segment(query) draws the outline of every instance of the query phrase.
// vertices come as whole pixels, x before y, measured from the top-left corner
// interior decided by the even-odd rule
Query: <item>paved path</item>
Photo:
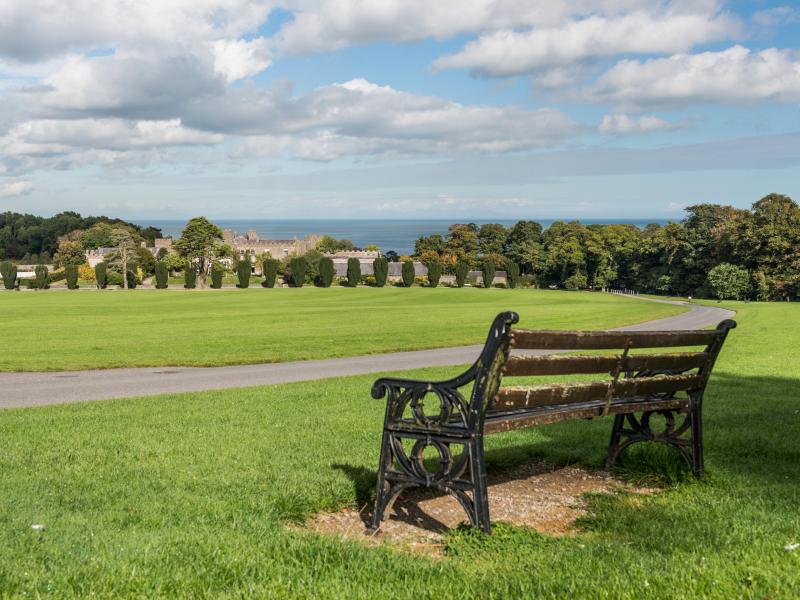
[[[25,407],[83,401],[143,396],[166,393],[187,392],[314,380],[331,377],[407,370],[416,368],[467,364],[474,361],[482,346],[481,345],[332,359],[235,366],[199,368],[169,367],[53,372],[0,373],[0,408]],[[733,312],[719,308],[691,304],[687,313],[621,328],[625,330],[666,330],[703,328],[733,316]]]

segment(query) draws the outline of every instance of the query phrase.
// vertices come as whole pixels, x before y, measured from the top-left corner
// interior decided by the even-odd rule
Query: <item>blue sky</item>
[[[145,219],[170,219],[202,214],[218,218],[679,218],[685,205],[713,201],[745,207],[770,191],[800,196],[800,4],[784,1],[726,2],[715,0],[553,0],[545,4],[525,1],[317,0],[126,0],[51,2],[44,0],[6,0],[0,8],[0,209],[46,214],[69,210]]]

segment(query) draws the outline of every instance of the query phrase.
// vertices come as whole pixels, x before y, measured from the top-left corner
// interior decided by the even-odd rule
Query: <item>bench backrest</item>
[[[507,312],[496,316],[481,356],[475,364],[475,381],[470,406],[473,426],[481,427],[487,414],[525,412],[540,407],[598,402],[608,403],[622,399],[668,397],[680,392],[702,394],[715,361],[729,330],[736,326],[735,321],[725,320],[712,330],[662,331],[557,331],[513,329],[518,320],[517,313]],[[598,381],[528,386],[501,387],[504,377],[575,375],[580,374],[605,374]],[[553,352],[616,350],[614,355],[553,354]],[[543,351],[533,355],[510,354],[511,349]],[[693,348],[689,351],[668,351],[675,348]],[[653,353],[651,349],[668,349]]]

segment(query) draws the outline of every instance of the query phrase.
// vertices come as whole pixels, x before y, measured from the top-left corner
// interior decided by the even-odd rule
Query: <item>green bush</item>
[[[68,289],[73,290],[78,289],[78,266],[74,264],[69,264],[65,266],[66,282]]]
[[[169,270],[165,262],[161,261],[158,261],[155,266],[155,275],[156,283],[155,287],[158,289],[166,289],[168,286]]]
[[[587,277],[581,273],[576,273],[565,280],[564,285],[565,289],[572,291],[575,291],[587,288]]]
[[[213,263],[211,270],[211,282],[210,287],[214,289],[219,289],[222,287],[222,283],[224,274],[224,267],[219,263]]]
[[[455,283],[456,287],[460,288],[464,287],[469,271],[469,266],[467,262],[459,261],[455,267]]]
[[[128,289],[135,289],[140,282],[136,274],[137,270],[137,266],[135,263],[131,263],[128,265],[127,278],[127,283]]]
[[[122,274],[112,271],[107,273],[106,280],[106,284],[112,286],[123,286]]]
[[[192,289],[196,288],[197,272],[193,265],[189,265],[185,270],[184,275],[185,284],[184,282],[184,288],[188,289]]]
[[[404,287],[410,287],[413,285],[415,278],[415,271],[413,261],[409,260],[403,261],[401,276],[402,274],[402,280]]]
[[[493,261],[489,260],[483,261],[482,270],[482,282],[484,288],[491,288],[496,272],[496,267]]]
[[[105,289],[108,284],[108,277],[107,266],[105,262],[98,262],[95,267],[95,272],[96,284],[99,289]]]
[[[436,261],[432,261],[427,265],[428,273],[427,278],[428,276],[429,287],[435,288],[438,286],[442,273],[442,266],[441,262]]]
[[[519,266],[513,261],[509,260],[506,265],[507,283],[507,287],[512,288],[512,289],[516,288],[519,282],[520,274]]]
[[[12,290],[16,288],[17,271],[17,267],[9,261],[0,262],[0,274],[2,274],[5,289]]]
[[[348,287],[355,287],[359,284],[361,277],[361,268],[359,259],[355,258],[349,258],[347,265],[347,283]]]
[[[249,289],[251,272],[251,265],[250,261],[247,257],[245,260],[241,260],[237,263],[236,268],[238,282],[236,287],[242,289]]]
[[[327,256],[320,259],[318,267],[319,272],[317,282],[320,287],[327,288],[332,284],[335,272],[333,260]]]
[[[34,270],[35,274],[35,284],[37,289],[49,289],[49,271],[45,265],[37,265]]]
[[[263,261],[262,266],[262,270],[264,277],[262,284],[263,287],[269,288],[273,288],[275,285],[280,264],[280,260],[269,258]]]
[[[289,264],[291,284],[294,287],[302,287],[305,281],[305,276],[307,265],[306,260],[302,257],[296,257],[291,259]]]
[[[48,282],[51,283],[60,282],[58,281],[66,280],[67,276],[66,269],[62,267],[62,269],[55,270],[49,273],[48,278]]]
[[[536,278],[532,275],[522,275],[519,279],[519,286],[523,288],[527,288],[536,287],[537,283]]]
[[[384,257],[378,257],[373,262],[373,269],[376,287],[384,287],[386,284],[388,273],[388,260]]]

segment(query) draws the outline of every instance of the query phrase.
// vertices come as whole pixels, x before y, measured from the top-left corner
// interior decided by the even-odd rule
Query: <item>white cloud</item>
[[[600,132],[615,134],[644,133],[659,130],[674,129],[683,127],[683,125],[670,122],[654,116],[644,116],[637,118],[633,118],[625,114],[619,113],[604,115],[598,128]]]
[[[0,197],[14,197],[28,194],[33,190],[33,186],[32,182],[23,180],[6,183],[0,183]]]
[[[630,53],[652,53],[665,54],[687,50],[698,44],[729,38],[737,34],[739,26],[736,20],[726,15],[690,14],[671,14],[659,15],[637,12],[617,17],[590,16],[584,19],[571,21],[558,27],[537,29],[527,31],[505,30],[485,35],[470,43],[457,53],[439,58],[432,65],[437,69],[469,68],[481,75],[492,77],[512,76],[536,72],[554,67],[561,67],[599,57]]]
[[[214,70],[223,76],[228,83],[256,75],[270,66],[271,62],[269,44],[264,37],[251,40],[220,40],[213,43],[214,63]]]
[[[800,52],[792,50],[767,49],[755,52],[738,45],[722,51],[693,54],[678,54],[667,58],[646,60],[625,60],[618,63],[601,77],[587,95],[596,101],[613,103],[634,108],[680,106],[705,103],[747,103],[757,101],[800,101]]]

